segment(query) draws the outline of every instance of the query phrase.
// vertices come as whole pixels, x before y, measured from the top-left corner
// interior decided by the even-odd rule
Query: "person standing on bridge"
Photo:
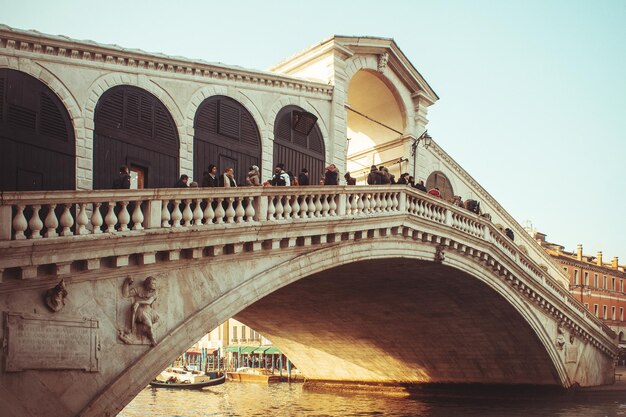
[[[188,182],[189,178],[188,175],[184,174],[182,174],[177,182],[175,183],[174,188],[188,188]]]
[[[227,167],[223,175],[223,186],[227,188],[232,187],[237,187],[236,180],[235,182],[234,175],[234,169],[231,167]]]
[[[208,165],[208,170],[204,172],[203,177],[202,183],[202,187],[218,187],[219,185],[219,180],[217,176],[217,166],[213,164]]]
[[[307,168],[303,168],[298,176],[298,182],[300,186],[306,186],[310,185],[309,178],[309,173]]]
[[[284,170],[284,163],[278,163],[275,168],[274,175],[270,181],[271,186],[290,186],[291,182],[288,174]]]
[[[124,165],[119,168],[119,174],[118,178],[114,180],[112,187],[114,189],[130,189],[130,177],[129,170],[128,166]]]
[[[324,176],[324,185],[339,185],[338,172],[337,168],[336,168],[335,164],[331,164],[326,167],[326,170]]]

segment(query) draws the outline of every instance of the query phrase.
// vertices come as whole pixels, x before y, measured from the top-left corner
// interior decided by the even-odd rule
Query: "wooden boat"
[[[242,367],[236,369],[236,371],[227,372],[227,376],[228,380],[236,382],[248,382],[269,383],[280,382],[280,375],[274,375],[270,370],[259,368]]]
[[[223,384],[227,377],[221,373],[213,373],[207,374],[203,372],[189,370],[181,368],[168,368],[157,376],[150,384],[152,387],[186,389],[201,389],[205,387]]]

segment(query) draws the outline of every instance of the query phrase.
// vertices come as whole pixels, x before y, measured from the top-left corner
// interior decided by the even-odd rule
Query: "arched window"
[[[99,100],[95,112],[94,147],[94,189],[107,189],[111,187],[121,165],[129,165],[133,179],[133,185],[139,188],[151,188],[172,187],[178,178],[179,154],[179,140],[175,124],[169,112],[157,98],[145,90],[132,86],[116,86],[105,92]]]
[[[455,196],[450,182],[446,175],[439,171],[433,171],[428,177],[426,182],[426,186],[427,190],[437,187],[439,190],[443,199],[447,200]]]
[[[0,150],[0,191],[65,190],[75,189],[76,180],[75,169],[75,143],[74,130],[68,111],[54,92],[37,79],[19,71],[7,69],[0,69]]]
[[[261,147],[259,130],[252,116],[243,105],[231,98],[224,96],[212,96],[203,101],[196,112],[194,123],[194,180],[201,182],[203,172],[207,170],[209,163],[218,166],[218,174],[222,174],[226,168],[230,167],[234,168],[235,178],[239,185],[244,185],[248,170],[251,165],[257,165],[261,170]]]
[[[303,122],[303,110],[296,106],[286,106],[278,113],[275,123],[274,132],[273,163],[285,163],[285,171],[291,171],[296,177],[302,168],[308,168],[311,185],[316,185],[324,172],[325,149],[322,135],[316,122],[312,127]],[[303,126],[295,130],[294,126]],[[309,134],[304,132],[310,129]]]

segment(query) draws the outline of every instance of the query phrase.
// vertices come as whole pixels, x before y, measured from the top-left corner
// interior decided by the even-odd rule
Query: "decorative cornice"
[[[80,61],[85,64],[96,63],[123,67],[127,70],[138,71],[142,70],[160,73],[174,74],[207,79],[207,78],[249,83],[255,85],[276,88],[283,88],[315,95],[321,95],[328,99],[332,97],[333,87],[328,85],[268,72],[250,70],[242,68],[191,60],[180,57],[173,57],[162,54],[153,54],[138,50],[130,50],[111,45],[104,45],[93,42],[79,41],[63,37],[46,35],[33,31],[22,31],[10,28],[4,25],[0,25],[0,50],[8,50],[12,54],[34,54],[49,58]]]
[[[466,171],[448,154],[433,139],[430,148],[448,167],[462,177],[466,182],[470,184],[483,200],[488,202],[502,217],[508,221],[510,227],[514,228],[518,236],[523,239],[526,243],[534,246],[538,253],[545,254],[545,259],[552,264],[556,271],[565,277],[565,275],[552,257],[547,254],[544,249],[535,240],[530,237],[526,231],[489,193]]]

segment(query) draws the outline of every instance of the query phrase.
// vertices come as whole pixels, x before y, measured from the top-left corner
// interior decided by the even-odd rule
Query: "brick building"
[[[571,293],[593,314],[604,321],[619,337],[620,346],[624,351],[626,347],[626,294],[625,290],[626,280],[626,272],[624,264],[620,266],[618,257],[614,257],[609,264],[603,261],[602,252],[597,252],[596,257],[583,254],[583,245],[578,244],[576,252],[568,252],[564,250],[564,246],[554,243],[547,242],[545,234],[534,231],[532,235],[569,277],[570,284],[569,288]]]

